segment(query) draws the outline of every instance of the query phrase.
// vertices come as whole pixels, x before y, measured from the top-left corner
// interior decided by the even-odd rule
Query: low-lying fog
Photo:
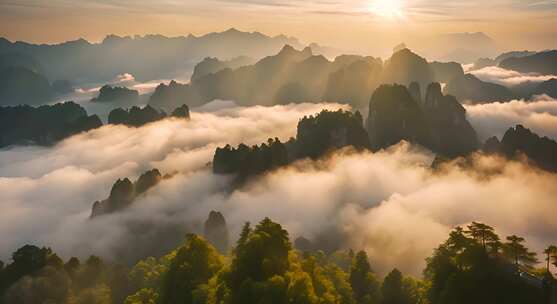
[[[0,190],[2,194],[0,220],[0,259],[7,260],[11,252],[27,243],[50,246],[64,257],[95,254],[110,258],[136,258],[146,254],[157,254],[157,250],[180,238],[188,231],[199,232],[210,210],[219,210],[225,215],[234,240],[244,221],[256,222],[267,216],[287,226],[292,240],[301,235],[312,240],[368,251],[374,268],[381,273],[395,266],[406,272],[419,274],[433,248],[445,239],[453,226],[482,221],[495,226],[502,237],[512,233],[526,237],[529,246],[538,251],[555,240],[557,205],[557,176],[531,168],[524,164],[476,154],[473,171],[450,164],[440,172],[433,172],[429,167],[434,156],[429,151],[403,143],[376,154],[342,150],[321,161],[305,160],[259,178],[242,189],[230,192],[227,186],[227,177],[213,175],[209,165],[216,147],[229,143],[262,143],[269,137],[277,137],[284,141],[295,135],[298,118],[327,109],[345,107],[333,104],[304,104],[268,107],[236,107],[232,102],[212,102],[192,113],[191,121],[168,119],[138,128],[107,126],[68,139],[53,147],[14,147],[0,151]],[[491,134],[500,136],[510,126],[521,123],[539,133],[557,138],[557,107],[546,97],[532,103],[516,102],[467,107],[471,121],[483,139]],[[121,212],[89,220],[92,203],[107,197],[114,180],[123,177],[135,178],[144,171],[156,167],[164,174],[178,172],[151,190],[131,207]]]

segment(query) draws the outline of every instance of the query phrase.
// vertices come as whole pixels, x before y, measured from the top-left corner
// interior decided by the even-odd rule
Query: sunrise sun
[[[372,13],[382,17],[391,19],[403,17],[403,5],[402,0],[371,0],[368,6],[369,11]]]

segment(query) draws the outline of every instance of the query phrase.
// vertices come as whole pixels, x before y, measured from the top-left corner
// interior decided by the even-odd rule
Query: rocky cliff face
[[[382,149],[404,140],[422,145],[445,157],[453,157],[463,155],[473,151],[478,147],[476,133],[466,118],[466,111],[454,97],[449,95],[443,95],[440,84],[432,83],[427,87],[425,98],[421,99],[420,86],[416,83],[412,83],[409,89],[400,85],[385,85],[376,90],[370,101],[368,122],[367,127],[373,149]]]
[[[93,102],[137,102],[139,98],[139,94],[138,91],[129,89],[125,87],[115,87],[108,85],[104,85],[100,90],[98,96],[92,99]]]
[[[91,219],[106,214],[110,214],[124,209],[132,205],[135,200],[144,193],[158,184],[162,180],[162,176],[158,169],[153,169],[142,174],[134,184],[128,178],[118,179],[113,186],[111,190],[108,198],[102,201],[95,201],[92,208]]]
[[[472,74],[467,74],[455,78],[450,81],[445,89],[446,93],[454,96],[463,102],[479,103],[498,102],[510,101],[516,97],[509,89],[501,85],[482,81]]]
[[[215,211],[211,211],[207,219],[204,224],[204,235],[206,239],[222,253],[227,253],[229,246],[229,232],[226,221],[222,213]]]
[[[406,87],[401,85],[381,85],[373,94],[370,101],[367,128],[369,135],[372,149],[377,150],[396,144],[402,140],[405,140],[423,145],[428,147],[430,142],[429,129],[422,110],[418,104],[410,94]]]
[[[442,95],[440,83],[432,83],[427,88],[425,100],[422,107],[423,112],[431,129],[432,140],[431,145],[433,150],[447,157],[453,157],[467,154],[478,148],[478,142],[476,132],[466,118],[466,111],[454,96],[446,95]]]
[[[546,137],[541,137],[530,130],[521,125],[518,125],[513,128],[511,128],[505,133],[501,142],[501,146],[500,150],[509,157],[515,157],[519,153],[523,153],[538,166],[548,171],[557,172],[557,142]]]

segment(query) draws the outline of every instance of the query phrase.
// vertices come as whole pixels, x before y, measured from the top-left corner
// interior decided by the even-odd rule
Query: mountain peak
[[[223,32],[224,33],[243,33],[237,29],[233,27]]]

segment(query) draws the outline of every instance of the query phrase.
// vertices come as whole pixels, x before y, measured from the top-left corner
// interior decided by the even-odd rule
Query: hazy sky
[[[138,0],[0,0],[0,35],[12,40],[23,40],[35,42],[58,42],[82,37],[92,41],[99,41],[108,33],[123,35],[154,33],[176,36],[192,33],[197,35],[213,31],[221,31],[231,27],[247,31],[258,31],[273,35],[283,33],[297,37],[306,42],[314,41],[352,49],[370,49],[377,43],[394,43],[417,37],[443,33],[483,31],[501,43],[503,48],[548,48],[557,45],[557,30],[555,24],[557,17],[557,0],[458,0],[454,1],[434,0],[212,0],[162,0],[156,1]]]

